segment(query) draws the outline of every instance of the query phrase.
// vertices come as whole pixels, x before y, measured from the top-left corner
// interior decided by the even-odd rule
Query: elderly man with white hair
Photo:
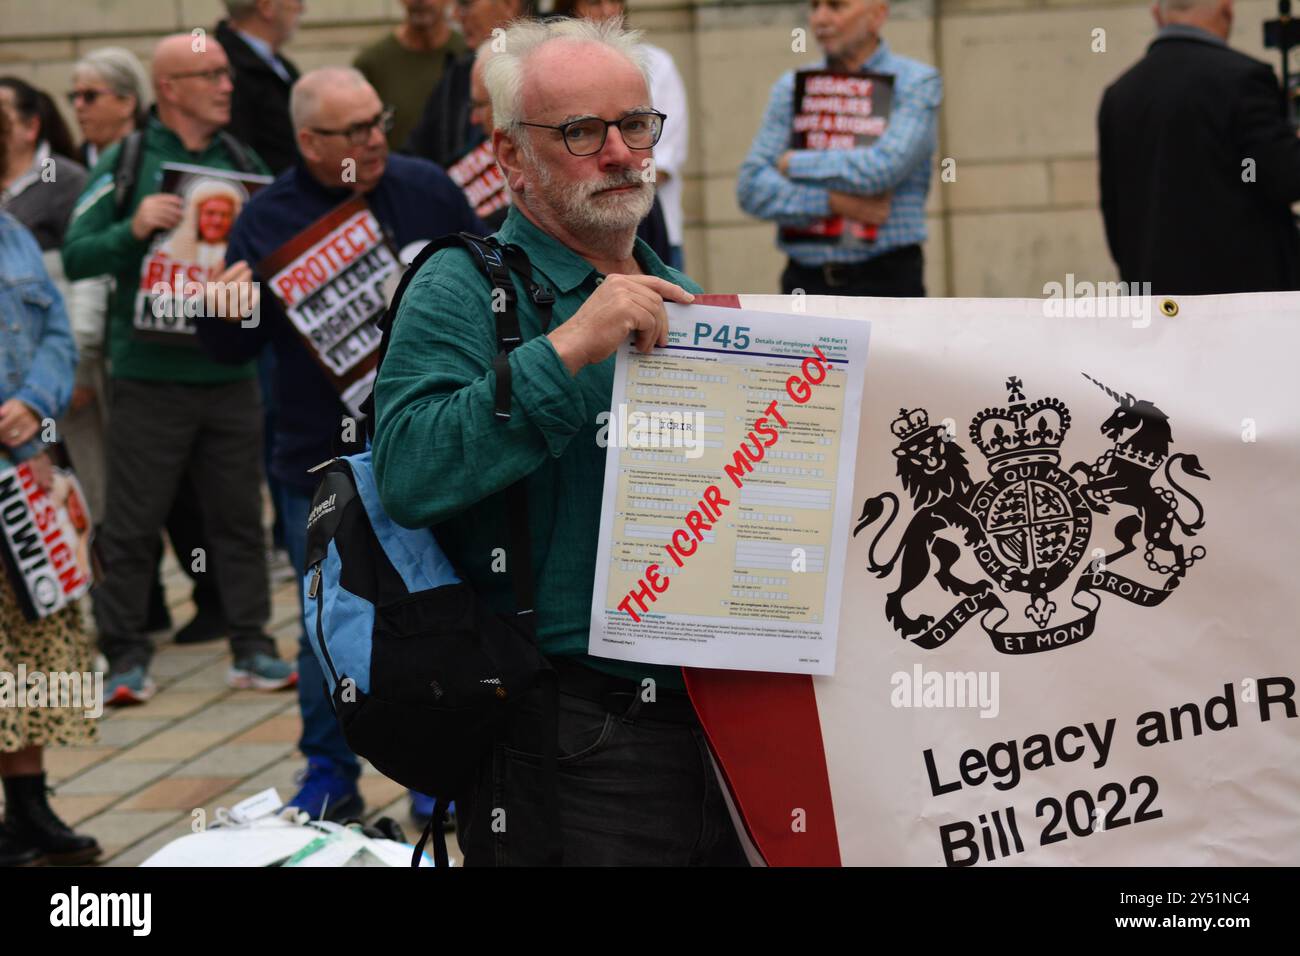
[[[523,343],[511,352],[510,418],[494,418],[496,336],[490,286],[462,248],[445,249],[430,257],[406,290],[376,387],[375,470],[385,510],[404,527],[438,527],[438,540],[465,580],[498,611],[512,610],[510,575],[497,573],[500,546],[513,540],[498,493],[522,480],[526,487],[536,595],[533,618],[539,647],[559,674],[558,773],[545,773],[541,697],[515,701],[471,792],[456,794],[460,841],[467,865],[523,865],[554,862],[558,844],[565,864],[695,865],[744,863],[700,726],[677,669],[596,659],[586,655],[605,461],[596,417],[611,407],[614,352],[632,336],[642,351],[667,341],[666,301],[689,303],[699,286],[663,263],[635,234],[655,195],[641,171],[666,121],[653,107],[635,33],[624,32],[619,23],[516,22],[485,69],[494,117],[493,145],[514,201],[497,238],[526,252],[533,282],[554,294],[549,330],[516,279]]]
[[[410,258],[413,248],[446,233],[485,231],[459,189],[437,166],[423,159],[389,154],[385,134],[393,118],[363,74],[351,67],[326,67],[304,74],[291,89],[290,109],[299,156],[298,162],[252,198],[241,214],[230,237],[225,261],[257,263],[330,211],[356,196],[363,197],[392,242]],[[336,389],[294,329],[277,300],[264,293],[257,327],[217,318],[199,318],[199,338],[209,354],[224,362],[245,362],[270,344],[277,355],[278,414],[272,444],[271,473],[278,482],[287,549],[300,577],[304,571],[307,516],[317,481],[307,470],[332,456],[342,417],[349,415]],[[324,690],[321,672],[304,628],[300,634],[299,697],[303,726],[300,748],[309,763],[299,791],[289,802],[316,817],[343,819],[359,815],[363,806],[356,782],[361,767],[345,743]],[[413,817],[427,816],[426,800],[413,801]]]

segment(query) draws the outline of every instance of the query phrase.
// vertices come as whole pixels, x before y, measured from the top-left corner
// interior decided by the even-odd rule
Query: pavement
[[[230,806],[271,786],[287,801],[296,791],[294,775],[306,765],[296,746],[301,727],[296,689],[272,693],[228,688],[225,682],[230,656],[226,640],[183,646],[172,643],[172,631],[153,635],[158,649],[150,672],[160,689],[150,701],[138,706],[106,709],[99,721],[99,744],[87,747],[56,747],[45,750],[46,781],[55,789],[50,805],[72,828],[95,836],[104,850],[99,865],[133,867],[173,840],[192,832],[195,820],[213,821],[215,808]],[[285,564],[273,569],[272,612],[268,627],[283,658],[297,659],[300,609],[297,580]],[[367,821],[386,815],[399,822],[410,841],[419,838],[419,828],[409,820],[407,791],[363,761],[360,789],[365,800]],[[193,617],[189,583],[168,552],[163,580],[174,625],[179,628]],[[457,859],[455,839],[449,835],[449,849]],[[83,617],[90,628],[89,607]]]

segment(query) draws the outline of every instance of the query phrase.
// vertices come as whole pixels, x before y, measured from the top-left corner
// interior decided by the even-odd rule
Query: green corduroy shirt
[[[682,689],[680,669],[612,661],[587,656],[606,452],[597,442],[598,414],[611,409],[614,356],[571,375],[542,331],[538,313],[517,279],[518,311],[524,342],[510,354],[512,389],[510,420],[494,418],[496,334],[489,283],[462,248],[453,248],[433,254],[413,279],[401,304],[376,388],[375,472],[384,508],[397,523],[411,528],[436,526],[439,542],[464,578],[499,612],[514,606],[508,573],[493,572],[494,549],[510,550],[504,489],[519,479],[526,479],[536,592],[537,633],[541,649],[550,656],[576,655],[593,668],[637,680],[652,676],[659,687]],[[555,294],[551,329],[570,318],[595,290],[600,276],[593,265],[533,224],[514,207],[496,236],[521,247],[529,256],[533,279]],[[687,277],[666,265],[638,238],[634,255],[644,271],[695,292],[702,290]]]

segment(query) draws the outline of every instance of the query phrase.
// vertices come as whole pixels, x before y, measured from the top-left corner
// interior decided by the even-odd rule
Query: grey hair
[[[132,96],[137,100],[136,117],[137,123],[143,120],[151,100],[151,85],[147,74],[139,59],[129,50],[119,47],[103,47],[89,52],[75,64],[74,74],[89,72],[100,78],[116,96]]]
[[[543,45],[553,41],[602,46],[622,55],[640,71],[649,89],[649,73],[644,54],[639,45],[642,31],[624,30],[621,18],[614,17],[599,23],[583,19],[516,20],[509,24],[484,72],[484,81],[492,102],[495,127],[505,129],[515,127],[520,120],[526,61]]]
[[[354,67],[325,66],[304,74],[292,86],[290,97],[290,113],[293,126],[296,130],[308,126],[319,107],[320,97],[320,89],[326,86],[343,86],[354,88],[370,85],[368,81],[362,73]]]
[[[256,10],[257,0],[223,0],[224,5],[228,13],[229,17],[233,20],[243,20]]]
[[[1215,6],[1220,0],[1159,0],[1159,7],[1162,12],[1183,12],[1202,7]]]

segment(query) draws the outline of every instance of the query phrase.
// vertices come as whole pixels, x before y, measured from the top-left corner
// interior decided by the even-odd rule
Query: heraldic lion
[[[903,610],[902,599],[930,576],[933,558],[939,565],[933,577],[947,592],[968,597],[980,596],[992,586],[988,581],[967,582],[954,575],[951,569],[962,553],[958,544],[937,535],[948,527],[962,531],[967,546],[976,546],[985,539],[983,529],[968,508],[977,488],[970,476],[966,456],[957,443],[949,438],[943,425],[930,426],[925,410],[903,411],[891,428],[900,441],[894,450],[898,473],[905,491],[910,495],[915,511],[894,554],[883,565],[876,560],[875,549],[899,513],[899,499],[890,491],[866,500],[853,533],[855,537],[883,515],[887,501],[893,508],[868,549],[868,569],[882,579],[890,575],[901,558],[901,578],[898,587],[888,595],[885,608],[888,620],[905,640],[926,631],[935,620],[929,614],[913,618]]]

